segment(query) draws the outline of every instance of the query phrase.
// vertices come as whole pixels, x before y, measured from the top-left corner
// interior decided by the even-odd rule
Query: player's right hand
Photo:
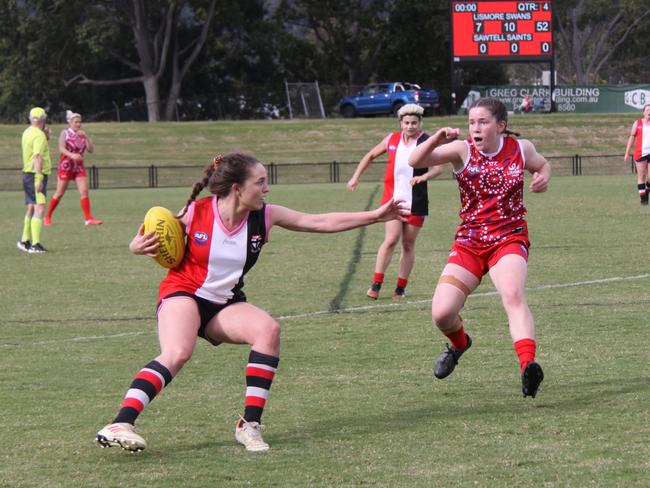
[[[129,245],[129,249],[132,253],[137,254],[146,255],[152,257],[157,256],[157,250],[159,246],[159,241],[155,230],[149,232],[145,234],[144,231],[144,224],[141,224],[136,234]]]

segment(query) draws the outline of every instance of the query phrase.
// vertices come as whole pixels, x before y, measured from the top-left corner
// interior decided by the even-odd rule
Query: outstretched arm
[[[533,176],[531,183],[529,188],[531,192],[539,193],[547,191],[549,182],[551,175],[551,168],[549,163],[542,155],[538,153],[532,142],[522,139],[520,141],[524,152],[525,162],[525,167]]]
[[[391,200],[375,210],[358,212],[340,212],[317,214],[309,214],[290,209],[282,206],[274,205],[270,207],[269,221],[270,226],[277,225],[286,229],[296,231],[322,233],[331,233],[344,231],[376,223],[397,219],[404,221],[409,214],[408,210],[399,207],[403,200],[395,200]]]
[[[348,182],[347,186],[350,191],[354,191],[358,184],[361,176],[372,162],[375,159],[386,152],[385,142],[383,141],[378,144],[363,157],[359,163],[353,175]]]
[[[415,168],[420,168],[436,166],[446,163],[451,163],[456,166],[462,163],[466,154],[466,145],[461,141],[456,141],[460,134],[460,129],[447,127],[438,130],[436,133],[417,146],[409,158],[409,165]]]

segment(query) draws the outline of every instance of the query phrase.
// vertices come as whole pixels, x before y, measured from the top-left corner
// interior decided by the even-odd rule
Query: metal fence
[[[90,189],[189,187],[202,178],[203,168],[194,166],[161,166],[155,165],[122,167],[94,166],[87,167]],[[284,164],[272,162],[266,164],[270,183],[275,184],[323,183],[335,183],[346,182],[353,174],[358,162],[333,162]],[[635,165],[622,164],[620,155],[582,155],[577,154],[570,156],[555,156],[547,158],[552,166],[554,176],[606,175],[631,174],[635,172]],[[20,169],[12,169],[0,168],[0,190],[22,190],[22,174]],[[387,162],[376,161],[368,167],[363,176],[364,181],[382,181]],[[441,178],[453,178],[451,167],[447,165]],[[56,183],[51,180],[49,186],[53,191]]]

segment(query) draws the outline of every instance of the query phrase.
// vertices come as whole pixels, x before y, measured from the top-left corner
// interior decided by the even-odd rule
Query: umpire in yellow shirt
[[[23,185],[25,196],[26,211],[22,236],[21,240],[17,244],[18,249],[34,254],[39,254],[47,252],[40,241],[43,218],[46,208],[46,194],[48,177],[51,172],[52,166],[48,143],[48,138],[45,127],[47,115],[44,109],[39,107],[33,107],[29,114],[30,126],[23,132],[22,139],[23,174]]]

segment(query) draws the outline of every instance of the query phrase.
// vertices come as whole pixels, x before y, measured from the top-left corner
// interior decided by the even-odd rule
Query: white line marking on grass
[[[324,315],[342,313],[353,313],[392,308],[407,305],[414,305],[430,303],[431,299],[420,300],[386,304],[372,305],[345,308],[333,310],[327,310],[279,316],[275,320],[286,320],[319,316]],[[543,285],[532,288],[527,288],[528,292],[542,291],[549,289],[554,289],[567,288],[623,281],[636,280],[650,278],[650,273],[640,274],[642,275],[630,276],[623,276],[560,284]],[[41,345],[61,343],[69,343],[83,341],[112,339],[116,338],[137,336],[142,335],[154,334],[154,331],[142,331],[96,336],[84,336],[67,339],[43,341],[31,343],[34,345]],[[490,292],[474,293],[469,297],[482,297],[498,295],[498,291],[488,291]],[[0,347],[6,347],[17,346],[18,344],[6,344],[0,344]]]
[[[55,340],[51,340],[35,342],[31,343],[31,345],[43,345],[63,343],[70,343],[83,341],[98,340],[111,339],[116,338],[137,336],[142,335],[152,334],[155,332],[149,331],[142,331],[138,332],[133,332],[114,334],[110,335],[92,336],[81,336],[65,339]],[[3,347],[14,346],[18,344],[10,344],[6,343],[0,345]]]
[[[292,314],[276,317],[277,320],[285,320],[330,314],[343,313],[352,313],[383,309],[393,308],[402,305],[415,305],[419,304],[430,303],[431,299],[426,300],[408,301],[405,302],[344,308],[340,309],[311,312],[296,314]],[[550,289],[566,288],[621,281],[626,281],[642,279],[650,277],[650,273],[646,273],[641,275],[631,276],[623,276],[583,281],[571,283],[544,285],[532,288],[527,288],[526,292],[540,291]],[[477,293],[473,293],[467,298],[476,297],[482,297],[498,295],[498,291],[493,291]]]

